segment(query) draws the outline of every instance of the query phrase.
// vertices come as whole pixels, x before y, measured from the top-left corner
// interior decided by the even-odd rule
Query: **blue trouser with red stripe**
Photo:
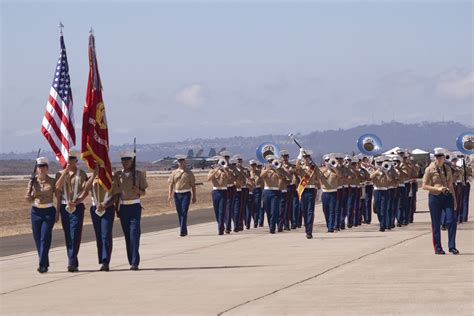
[[[39,259],[39,266],[44,267],[49,267],[49,252],[51,244],[52,236],[52,231],[55,221],[56,210],[54,207],[44,208],[38,208],[33,206],[31,209],[31,218],[32,230]]]
[[[251,193],[249,192],[245,209],[245,225],[247,229],[250,229],[251,220],[252,220],[254,214],[255,200],[254,202],[255,196],[254,198],[253,190]]]
[[[463,211],[461,219],[462,219],[462,222],[466,222],[468,221],[469,211],[469,203],[470,187],[471,187],[469,182],[467,182],[466,185],[463,185],[463,190],[462,203],[463,205],[462,209]]]
[[[302,192],[301,203],[301,208],[303,215],[304,223],[305,227],[305,231],[307,235],[312,235],[313,230],[314,216],[315,201],[316,197],[316,192],[317,192],[315,188],[307,188]]]
[[[372,205],[373,189],[373,185],[370,184],[365,186],[365,209],[363,214],[364,216],[364,221],[366,224],[370,224],[371,223],[372,215]]]
[[[448,232],[448,243],[449,249],[456,248],[455,241],[457,226],[456,215],[454,209],[454,198],[452,194],[447,195],[443,194],[435,195],[429,193],[429,206],[431,218],[432,228],[433,242],[434,250],[442,250],[441,237],[441,232],[440,228],[441,222],[441,216],[443,209],[446,215],[446,225]]]
[[[241,190],[240,205],[238,219],[238,229],[243,231],[245,222],[245,217],[248,200],[249,193],[249,189],[245,187],[244,186]]]
[[[140,243],[141,229],[141,219],[142,207],[140,203],[134,203],[136,204],[127,205],[121,204],[119,213],[120,215],[120,220],[125,239],[126,245],[127,255],[128,261],[130,265],[139,265],[140,261],[139,247]]]
[[[347,213],[346,211],[347,217],[347,226],[351,228],[354,224],[354,213],[356,201],[356,188],[354,187],[349,187],[348,189],[347,208]]]
[[[392,226],[393,207],[393,203],[395,196],[395,189],[393,188],[389,188],[387,192],[387,215],[385,218],[385,227],[387,228],[391,228]]]
[[[399,201],[397,213],[397,220],[398,224],[402,225],[406,225],[408,222],[407,202],[406,187],[407,186],[402,186],[404,187],[399,187],[398,190]]]
[[[362,189],[363,188],[360,187],[356,188],[356,190],[355,207],[354,214],[354,225],[357,226],[361,225],[361,195]]]
[[[274,233],[278,222],[279,215],[279,211],[281,192],[280,190],[264,190],[263,192],[264,208],[268,216],[268,219],[270,232]]]
[[[113,206],[106,209],[104,214],[100,216],[95,213],[96,209],[96,206],[90,206],[90,212],[91,216],[95,233],[98,253],[98,258],[99,264],[110,263],[113,244],[113,224],[115,216],[115,210]]]
[[[289,193],[288,191],[284,192],[282,190],[281,194],[279,212],[279,216],[278,229],[289,228],[288,213],[289,204],[290,202],[289,197]]]
[[[298,226],[298,223],[300,215],[300,203],[297,190],[295,185],[294,188],[293,192],[291,196],[292,202],[292,206],[291,225],[294,229],[295,228]]]
[[[187,235],[187,220],[188,212],[191,200],[191,192],[179,193],[174,192],[174,199],[179,221],[180,229],[180,235]]]
[[[226,209],[227,205],[227,190],[213,190],[212,192],[212,196],[213,206],[217,223],[218,223],[218,232],[219,234],[223,234],[224,230],[225,218]]]
[[[237,232],[240,230],[240,217],[241,201],[242,193],[240,189],[238,190],[236,190],[234,198],[233,209],[233,215],[234,231]]]
[[[64,233],[65,237],[65,241],[68,258],[68,266],[75,267],[79,267],[78,255],[80,247],[81,241],[85,207],[83,203],[76,205],[76,210],[70,214],[66,209],[66,204],[61,204],[61,220]]]

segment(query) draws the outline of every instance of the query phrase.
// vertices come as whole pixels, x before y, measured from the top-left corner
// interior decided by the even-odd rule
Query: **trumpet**
[[[382,167],[383,171],[387,172],[391,170],[392,166],[393,165],[389,162],[384,162],[382,165]]]
[[[273,160],[271,164],[273,168],[278,169],[280,169],[282,167],[282,163],[278,160]]]
[[[327,162],[327,166],[332,169],[336,168],[338,165],[338,163],[336,159],[332,158]]]
[[[220,168],[227,168],[228,166],[228,164],[225,158],[220,158],[217,163],[217,166]]]

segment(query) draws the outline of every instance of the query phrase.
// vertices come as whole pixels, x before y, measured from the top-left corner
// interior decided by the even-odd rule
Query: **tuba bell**
[[[469,155],[474,154],[474,132],[465,132],[458,136],[456,140],[456,143],[458,150],[467,155]]]
[[[268,157],[271,156],[275,156],[276,160],[280,158],[280,149],[278,145],[272,142],[264,142],[257,147],[256,154],[257,159],[263,164],[269,163],[268,162]]]
[[[382,143],[379,137],[373,134],[365,134],[361,136],[360,136],[358,140],[357,141],[357,146],[360,152],[366,155],[371,156],[381,154],[382,150]]]

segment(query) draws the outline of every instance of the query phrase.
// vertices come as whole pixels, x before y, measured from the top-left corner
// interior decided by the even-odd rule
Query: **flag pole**
[[[64,26],[61,21],[60,21],[58,25],[58,27],[60,30],[60,35],[63,36],[63,30]]]

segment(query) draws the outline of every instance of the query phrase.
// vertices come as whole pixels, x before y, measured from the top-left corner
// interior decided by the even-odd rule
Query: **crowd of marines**
[[[376,213],[380,232],[411,224],[414,220],[419,179],[421,175],[419,166],[412,158],[408,150],[402,149],[390,154],[375,157],[334,153],[324,155],[322,164],[316,165],[313,160],[311,151],[301,148],[297,159],[291,161],[288,151],[281,150],[278,157],[271,155],[266,156],[266,163],[251,159],[245,167],[243,157],[224,151],[214,158],[215,162],[207,177],[212,186],[212,199],[218,234],[223,235],[264,226],[266,216],[270,235],[304,227],[306,238],[313,239],[313,225],[315,217],[315,203],[319,190],[328,234],[372,222],[372,212]],[[125,239],[127,255],[131,270],[139,270],[140,225],[142,208],[140,198],[144,195],[148,186],[145,172],[132,168],[133,151],[121,152],[122,170],[114,172],[111,192],[107,192],[99,183],[97,168],[89,178],[77,165],[79,155],[78,151],[70,150],[67,166],[53,178],[48,175],[48,158],[38,157],[36,176],[29,184],[26,199],[32,203],[31,218],[33,235],[39,258],[38,273],[49,272],[49,251],[54,223],[59,221],[60,213],[66,246],[69,272],[79,272],[78,258],[85,210],[84,201],[88,195],[93,200],[89,211],[96,236],[98,260],[101,271],[109,271],[112,249],[112,230],[115,217],[119,217]],[[447,151],[442,148],[434,148],[434,159],[424,172],[422,183],[424,189],[429,191],[429,205],[432,223],[433,243],[436,254],[444,254],[441,244],[440,230],[448,229],[449,251],[458,254],[455,244],[456,225],[468,220],[471,167],[466,168],[465,158],[462,153],[451,153],[450,161],[446,160]],[[187,219],[190,203],[197,202],[195,174],[186,166],[186,155],[176,155],[178,166],[171,174],[168,180],[169,186],[168,199],[175,204],[182,238],[188,234]]]

